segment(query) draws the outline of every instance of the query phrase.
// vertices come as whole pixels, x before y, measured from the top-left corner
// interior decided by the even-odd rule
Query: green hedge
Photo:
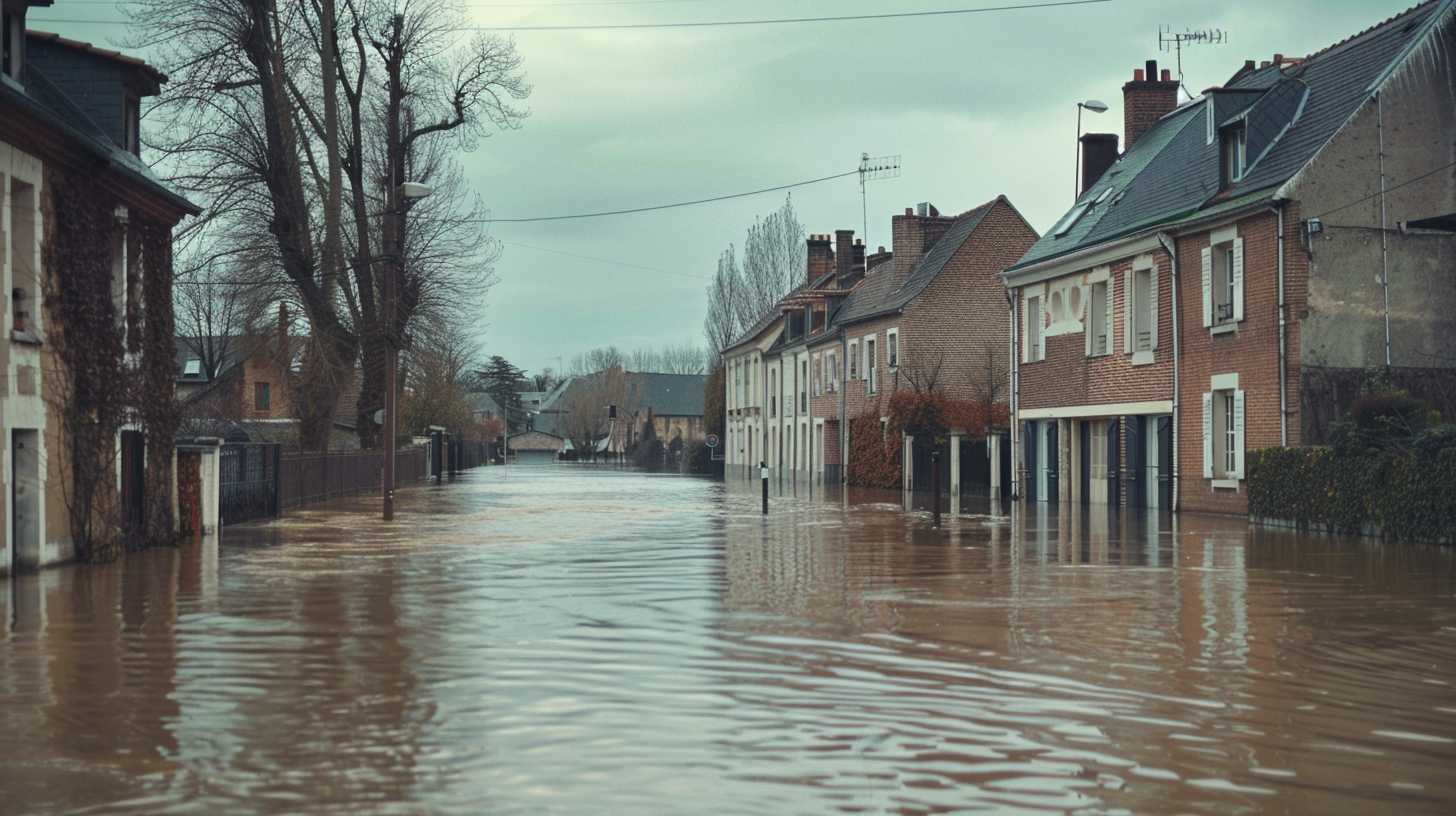
[[[1273,448],[1249,451],[1247,466],[1250,513],[1252,517],[1292,521],[1299,526],[1350,534],[1375,531],[1390,540],[1456,543],[1456,447],[1408,450],[1370,450],[1346,453],[1327,448]]]

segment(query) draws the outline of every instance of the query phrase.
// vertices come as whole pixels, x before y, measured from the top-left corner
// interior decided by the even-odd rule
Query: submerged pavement
[[[225,529],[222,543],[138,554],[114,565],[57,569],[0,582],[0,812],[728,813],[983,809],[1035,812],[1452,812],[1456,787],[1456,552],[1247,529],[1240,519],[1049,511],[963,515],[932,531],[926,512],[904,513],[893,494],[775,495],[770,518],[759,516],[757,484],[569,467],[480,469],[449,485],[405,491],[396,523],[380,523],[369,499],[295,514],[276,523]]]

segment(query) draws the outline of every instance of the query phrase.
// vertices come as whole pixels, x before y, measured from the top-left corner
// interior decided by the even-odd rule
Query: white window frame
[[[865,378],[867,385],[867,393],[874,394],[878,391],[877,367],[878,367],[876,335],[872,334],[864,337],[865,361]]]
[[[1227,126],[1220,132],[1220,157],[1226,171],[1227,184],[1239,183],[1247,172],[1247,129],[1245,121],[1241,121]]]
[[[856,340],[851,340],[848,344],[849,380],[854,380],[858,378],[860,369],[859,352],[859,342]]]
[[[823,355],[819,353],[813,353],[810,358],[810,365],[812,372],[812,382],[811,395],[815,398],[822,396],[824,387],[823,364]]]
[[[1112,354],[1114,337],[1113,330],[1114,302],[1112,281],[1109,268],[1101,267],[1092,271],[1087,280],[1087,302],[1085,306],[1087,316],[1084,322],[1085,344],[1085,356],[1090,357],[1106,356]],[[1098,288],[1102,289],[1103,299],[1100,317],[1094,313]],[[1099,334],[1096,330],[1100,322],[1102,330],[1101,335],[1104,342],[1102,349],[1098,350]]]
[[[1244,239],[1239,236],[1236,225],[1211,232],[1208,245],[1202,251],[1203,323],[1213,334],[1231,330],[1245,318],[1245,262]],[[1220,317],[1219,312],[1226,299],[1229,317]]]
[[[837,393],[839,384],[838,372],[839,374],[837,353],[834,349],[825,353],[825,361],[827,374],[826,379],[827,387],[829,393]]]
[[[1024,299],[1024,314],[1023,321],[1025,325],[1024,362],[1036,362],[1045,359],[1045,330],[1044,291],[1036,294],[1028,293]]]
[[[1245,477],[1245,451],[1247,447],[1246,424],[1246,394],[1239,387],[1237,372],[1211,376],[1209,390],[1202,395],[1203,421],[1203,475],[1215,489],[1238,489],[1240,483]]]
[[[887,338],[886,342],[887,356],[887,367],[892,371],[897,369],[899,365],[901,351],[899,341],[899,327],[887,330],[886,334]]]

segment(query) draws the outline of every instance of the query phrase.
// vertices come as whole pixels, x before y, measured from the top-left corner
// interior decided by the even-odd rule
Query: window
[[[0,72],[17,80],[20,78],[20,42],[22,25],[18,16],[10,12],[4,12],[3,17],[3,23],[0,23]]]
[[[1203,469],[1205,478],[1214,480],[1214,487],[1234,487],[1229,482],[1244,479],[1245,415],[1245,395],[1238,387],[1238,374],[1224,374],[1211,377],[1211,391],[1203,393]]]
[[[260,411],[269,411],[271,406],[270,382],[255,382],[255,410]]]
[[[1095,479],[1104,479],[1108,478],[1107,467],[1108,439],[1108,423],[1104,421],[1095,421],[1091,423],[1090,458],[1090,478]]]
[[[1026,299],[1026,339],[1025,360],[1030,361],[1038,361],[1043,359],[1044,355],[1043,336],[1042,338],[1043,318],[1041,308],[1041,299],[1038,295]]]
[[[1136,269],[1134,273],[1133,313],[1134,351],[1151,351],[1153,347],[1152,335],[1155,313],[1155,305],[1152,301],[1152,269]]]
[[[820,397],[824,392],[824,375],[823,366],[824,358],[822,354],[817,354],[812,357],[813,365],[813,387],[812,392],[814,397]]]
[[[869,393],[876,393],[877,389],[877,371],[876,338],[870,337],[865,340],[866,355],[866,378],[868,385],[867,389]]]
[[[184,364],[183,377],[201,377],[201,361],[197,358],[188,358]]]
[[[1203,269],[1204,325],[1208,327],[1233,324],[1243,320],[1243,285],[1244,271],[1243,240],[1230,229],[1214,232],[1211,238],[1211,246],[1203,251]]]
[[[139,120],[140,116],[138,99],[128,96],[124,102],[123,121],[124,132],[123,137],[123,146],[125,150],[139,156]]]
[[[1241,180],[1246,168],[1246,128],[1241,122],[1224,129],[1221,136],[1221,148],[1222,186],[1226,187]]]
[[[1109,354],[1111,345],[1110,325],[1111,301],[1108,295],[1108,281],[1092,283],[1086,326],[1087,338],[1087,356],[1096,356]]]
[[[776,417],[777,395],[777,370],[770,370],[769,381],[770,379],[769,414],[770,417]]]
[[[9,233],[12,286],[10,307],[12,315],[12,327],[15,332],[38,333],[41,311],[37,297],[39,288],[33,253],[39,238],[36,221],[36,192],[33,186],[12,178],[10,182],[11,199]],[[0,250],[4,249],[4,241],[0,239]]]
[[[894,369],[898,367],[899,357],[898,328],[887,331],[887,364],[889,368]]]
[[[860,367],[859,362],[859,345],[857,341],[851,341],[848,345],[849,371],[849,379],[852,380],[858,379]]]
[[[826,363],[826,386],[829,393],[837,393],[839,376],[838,375],[837,354],[832,351],[827,353],[825,357]]]
[[[1088,210],[1092,202],[1086,202],[1076,206],[1070,211],[1054,226],[1053,231],[1054,237],[1060,237],[1066,234]]]
[[[799,400],[799,413],[807,413],[808,408],[807,399],[807,392],[809,377],[808,366],[809,364],[807,359],[801,361],[800,365]]]

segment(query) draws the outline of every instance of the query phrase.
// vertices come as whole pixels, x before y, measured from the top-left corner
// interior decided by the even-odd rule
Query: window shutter
[[[1238,322],[1244,320],[1244,242],[1242,238],[1235,238],[1233,245],[1233,259],[1231,272],[1234,283],[1233,302],[1234,320]]]
[[[1087,307],[1088,311],[1088,317],[1083,321],[1084,325],[1084,356],[1092,357],[1093,351],[1093,341],[1094,325],[1090,315],[1091,299],[1089,294]],[[1095,291],[1095,285],[1087,291]]]
[[[1124,271],[1123,280],[1124,304],[1124,353],[1131,354],[1134,348],[1135,322],[1134,318],[1135,308],[1135,299],[1133,271],[1129,269]]]
[[[1031,300],[1023,295],[1021,305],[1021,321],[1022,325],[1021,352],[1021,362],[1025,363],[1030,361],[1029,355],[1031,351],[1029,347],[1031,334],[1030,330],[1032,317],[1029,306]]]
[[[1202,315],[1204,327],[1212,327],[1212,247],[1205,247],[1202,251],[1202,270],[1201,274],[1202,292],[1202,302],[1203,306]]]
[[[1202,396],[1202,416],[1203,420],[1202,429],[1203,455],[1203,476],[1207,479],[1213,478],[1213,434],[1212,393],[1204,392]]]
[[[1159,324],[1160,310],[1158,296],[1158,270],[1155,264],[1149,271],[1149,306],[1151,313],[1149,317],[1149,324],[1151,340],[1150,347],[1155,350],[1158,346]]]
[[[1235,454],[1235,478],[1244,479],[1245,445],[1245,393],[1241,390],[1235,390],[1234,395]]]
[[[1113,354],[1113,346],[1114,332],[1113,328],[1115,319],[1113,290],[1114,292],[1113,279],[1110,275],[1105,285],[1105,294],[1104,298],[1105,308],[1105,321],[1102,328],[1105,334],[1104,354]]]
[[[1037,360],[1044,360],[1046,355],[1045,350],[1047,330],[1044,304],[1038,311],[1038,333]]]

